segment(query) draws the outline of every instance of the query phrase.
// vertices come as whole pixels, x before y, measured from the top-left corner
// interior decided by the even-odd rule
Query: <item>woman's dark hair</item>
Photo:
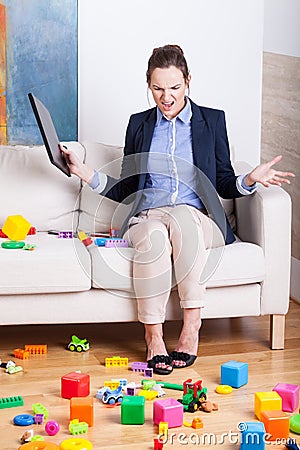
[[[185,81],[188,83],[189,71],[185,57],[183,51],[180,46],[176,45],[167,45],[153,49],[152,55],[149,59],[148,64],[148,68],[146,74],[147,81],[148,85],[150,84],[151,76],[153,72],[156,68],[169,68],[170,66],[174,66],[182,72]]]

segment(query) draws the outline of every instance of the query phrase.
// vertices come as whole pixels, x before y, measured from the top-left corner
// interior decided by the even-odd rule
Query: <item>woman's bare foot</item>
[[[184,321],[180,336],[176,347],[174,352],[172,352],[173,362],[173,367],[185,367],[192,364],[196,358],[198,351],[199,336],[199,332],[201,325],[200,308],[194,308],[192,309],[184,309]]]
[[[170,372],[172,369],[171,361],[168,360],[168,354],[163,338],[162,324],[155,324],[151,325],[145,324],[145,339],[147,347],[147,354],[146,359],[148,362],[154,359],[155,361],[153,369],[161,369]],[[157,358],[161,356],[165,356],[167,358]]]

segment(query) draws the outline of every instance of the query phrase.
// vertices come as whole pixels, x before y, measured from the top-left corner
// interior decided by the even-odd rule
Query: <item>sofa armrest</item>
[[[235,200],[235,208],[237,228],[237,235],[243,241],[251,242],[260,245],[263,249],[265,257],[265,278],[262,284],[261,299],[261,314],[286,314],[288,310],[290,282],[291,240],[291,200],[289,194],[283,189],[277,186],[271,186],[268,188],[258,185],[257,190],[254,194],[240,198]]]

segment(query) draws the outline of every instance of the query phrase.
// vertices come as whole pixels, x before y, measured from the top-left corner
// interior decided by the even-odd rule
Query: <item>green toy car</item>
[[[89,350],[90,347],[88,342],[87,339],[81,339],[76,336],[77,335],[72,335],[71,340],[67,347],[70,351],[74,352],[75,351],[80,353],[81,352]]]

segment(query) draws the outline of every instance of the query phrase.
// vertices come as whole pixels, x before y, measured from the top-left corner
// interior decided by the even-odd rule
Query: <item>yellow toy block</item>
[[[84,231],[80,231],[79,233],[78,231],[78,238],[82,241],[87,238],[87,236],[85,232]]]
[[[138,393],[138,396],[142,396],[145,397],[146,400],[152,400],[158,396],[158,392],[153,390],[143,390]]]
[[[277,392],[273,391],[269,392],[256,392],[255,394],[254,405],[254,410],[255,414],[259,421],[260,419],[261,421],[261,415],[262,411],[270,411],[281,410],[282,408],[282,399]]]
[[[120,386],[120,381],[116,381],[110,380],[112,381],[104,381],[104,386],[109,388],[109,389],[113,390],[118,389],[116,388]]]
[[[11,215],[13,216],[8,216],[2,228],[3,233],[6,234],[9,239],[14,240],[22,240],[26,238],[28,232],[31,227],[31,224],[21,215]]]
[[[163,435],[167,436],[168,434],[168,422],[159,422],[159,435]]]
[[[106,357],[105,360],[105,366],[108,367],[128,367],[128,358],[126,357],[115,356],[111,357]]]

